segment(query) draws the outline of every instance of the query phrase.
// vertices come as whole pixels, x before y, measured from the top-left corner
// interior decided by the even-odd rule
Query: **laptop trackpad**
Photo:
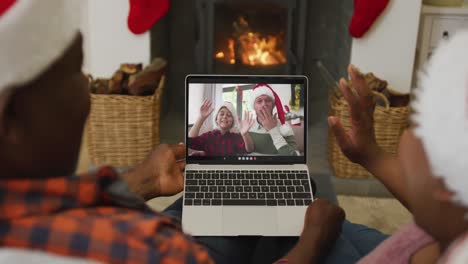
[[[222,225],[223,233],[228,236],[249,235],[275,235],[277,231],[277,211],[276,207],[260,207],[254,206],[250,207],[246,206],[225,206],[223,209]]]

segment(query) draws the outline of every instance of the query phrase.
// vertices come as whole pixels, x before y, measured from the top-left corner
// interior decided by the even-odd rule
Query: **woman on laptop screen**
[[[226,101],[219,107],[214,116],[214,129],[205,133],[198,135],[201,127],[205,121],[211,114],[213,110],[211,101],[205,100],[200,108],[200,114],[193,126],[188,133],[188,147],[191,149],[201,151],[198,155],[211,156],[231,156],[242,155],[250,151],[247,145],[252,145],[251,140],[248,132],[254,122],[250,115],[246,113],[246,117],[242,121],[238,119],[235,109],[232,103]],[[237,127],[241,133],[234,132],[237,128]],[[250,142],[250,144],[246,144],[245,142]]]

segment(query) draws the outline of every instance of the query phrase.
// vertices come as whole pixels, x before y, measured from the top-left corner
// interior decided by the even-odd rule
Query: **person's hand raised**
[[[350,108],[350,117],[351,129],[346,131],[338,118],[334,116],[328,117],[329,128],[332,130],[343,153],[347,158],[353,162],[363,165],[379,152],[380,150],[376,142],[374,127],[374,121],[373,116],[375,105],[375,99],[373,93],[368,86],[361,72],[351,64],[348,68],[349,75],[353,84],[352,89],[342,77],[339,84],[342,93]]]
[[[210,100],[205,100],[201,106],[200,109],[200,117],[204,119],[205,119],[212,113],[214,109]]]
[[[270,111],[268,111],[266,107],[263,107],[258,114],[258,117],[259,121],[266,130],[268,131],[276,127],[277,125],[278,120],[277,119],[277,114],[273,115],[272,114]]]
[[[245,111],[244,113],[244,117],[242,120],[238,117],[239,128],[239,132],[240,132],[242,136],[246,135],[252,126],[253,126],[254,122],[253,114],[249,111]]]

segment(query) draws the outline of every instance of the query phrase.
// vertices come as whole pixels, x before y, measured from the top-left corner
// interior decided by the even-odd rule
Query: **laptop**
[[[307,101],[308,81],[305,76],[199,75],[187,75],[186,80],[186,161],[182,224],[184,230],[195,236],[299,236],[302,230],[307,207],[313,200],[313,184],[309,176],[307,164]],[[240,126],[235,117],[246,119],[246,111],[250,112],[251,125],[247,133],[253,144],[249,144],[240,133]],[[207,112],[212,109],[211,114],[205,118],[201,114],[202,105]],[[271,112],[267,123],[266,112]]]

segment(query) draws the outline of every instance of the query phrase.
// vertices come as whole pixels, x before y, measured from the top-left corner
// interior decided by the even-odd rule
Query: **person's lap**
[[[389,237],[379,231],[362,225],[350,223],[349,221],[345,220],[342,226],[342,232],[325,259],[324,263],[330,264],[339,263],[355,263],[373,250],[384,240]]]
[[[267,248],[274,247],[274,256],[273,252],[269,251],[270,255],[266,256],[256,256],[255,261],[257,263],[270,263],[283,256],[293,247],[297,240],[297,238],[291,238],[263,237],[254,236],[250,237],[226,237],[215,236],[211,237],[195,237],[198,242],[206,248],[210,256],[214,259],[215,263],[250,263],[255,254],[255,250],[260,247],[260,250]],[[162,212],[165,214],[178,219],[182,219],[182,198],[180,198]],[[265,246],[260,246],[261,244]]]
[[[206,247],[207,251],[216,263],[248,263],[252,261],[256,249],[260,249],[261,256],[257,253],[255,260],[256,263],[270,263],[283,256],[293,247],[298,238],[284,237],[201,237],[196,237],[197,241]],[[362,225],[353,224],[345,220],[342,227],[342,232],[335,244],[326,257],[325,263],[354,263],[366,255],[385,239],[388,237],[380,232]],[[175,202],[163,211],[164,214],[180,219],[182,218],[182,197]],[[268,244],[267,248],[275,247],[273,250],[265,250],[265,244]]]

